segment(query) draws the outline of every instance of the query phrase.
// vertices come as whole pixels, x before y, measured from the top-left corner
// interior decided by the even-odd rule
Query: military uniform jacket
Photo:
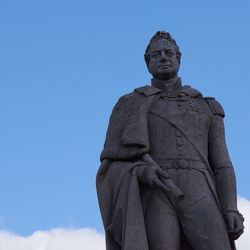
[[[231,162],[229,158],[225,142],[224,127],[223,122],[224,112],[220,104],[213,98],[204,98],[200,92],[188,86],[184,86],[179,90],[175,101],[181,103],[182,107],[178,111],[169,112],[159,109],[154,109],[153,103],[158,102],[164,97],[163,93],[160,89],[150,86],[145,86],[137,89],[133,92],[120,98],[113,110],[110,120],[105,143],[101,156],[102,163],[97,174],[97,186],[98,198],[106,235],[107,250],[115,250],[126,249],[124,250],[148,249],[143,214],[143,210],[140,199],[140,185],[137,178],[135,168],[146,163],[141,160],[141,155],[151,152],[151,144],[149,136],[148,125],[149,111],[165,120],[177,130],[184,135],[186,139],[193,147],[201,161],[207,166],[208,182],[222,210],[232,209],[236,209],[235,178]],[[216,187],[216,183],[220,183],[220,187]],[[232,195],[226,195],[227,191]],[[192,126],[187,126],[187,124],[192,124]]]

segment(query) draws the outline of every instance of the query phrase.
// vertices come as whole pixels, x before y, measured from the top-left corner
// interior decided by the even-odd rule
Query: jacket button
[[[189,162],[188,161],[184,159],[180,159],[179,162],[178,161],[180,167],[183,168],[188,168],[189,164]]]
[[[179,138],[183,136],[182,135],[179,131],[176,131],[177,138],[178,136]]]

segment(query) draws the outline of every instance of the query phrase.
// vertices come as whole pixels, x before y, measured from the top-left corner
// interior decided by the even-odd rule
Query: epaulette
[[[146,96],[148,96],[156,94],[162,92],[161,90],[152,86],[148,85],[141,87],[135,89],[134,91],[138,93],[143,94]]]
[[[215,99],[214,97],[205,97],[204,99],[208,104],[210,108],[212,113],[216,115],[218,115],[224,118],[225,116],[224,110],[220,103],[216,100]]]
[[[203,97],[202,96],[201,92],[195,89],[188,85],[184,85],[186,86],[183,86],[181,90],[177,91],[180,93],[183,93],[193,98],[199,97]]]

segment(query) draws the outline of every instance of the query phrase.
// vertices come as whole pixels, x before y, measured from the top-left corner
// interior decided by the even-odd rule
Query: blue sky
[[[250,121],[250,72],[249,68],[250,42],[250,3],[246,0],[174,1],[162,0],[150,1],[93,1],[62,0],[24,1],[10,0],[0,2],[0,178],[0,229],[9,230],[22,235],[27,235],[37,230],[46,230],[57,227],[91,227],[103,230],[95,190],[95,177],[99,164],[99,155],[103,145],[109,116],[113,106],[120,96],[131,91],[135,88],[149,83],[150,77],[143,60],[144,50],[151,36],[158,30],[168,30],[176,40],[183,54],[180,75],[184,83],[189,84],[203,92],[204,96],[215,96],[222,104],[226,113],[225,119],[228,147],[237,175],[238,195],[250,199],[249,179],[250,175],[249,161]]]

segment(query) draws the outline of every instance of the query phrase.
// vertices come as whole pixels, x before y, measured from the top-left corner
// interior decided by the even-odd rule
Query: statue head
[[[153,75],[154,78],[162,80],[168,80],[173,78],[177,76],[179,68],[181,56],[181,53],[177,44],[168,32],[162,31],[158,31],[151,39],[146,49],[144,56],[149,72]]]

